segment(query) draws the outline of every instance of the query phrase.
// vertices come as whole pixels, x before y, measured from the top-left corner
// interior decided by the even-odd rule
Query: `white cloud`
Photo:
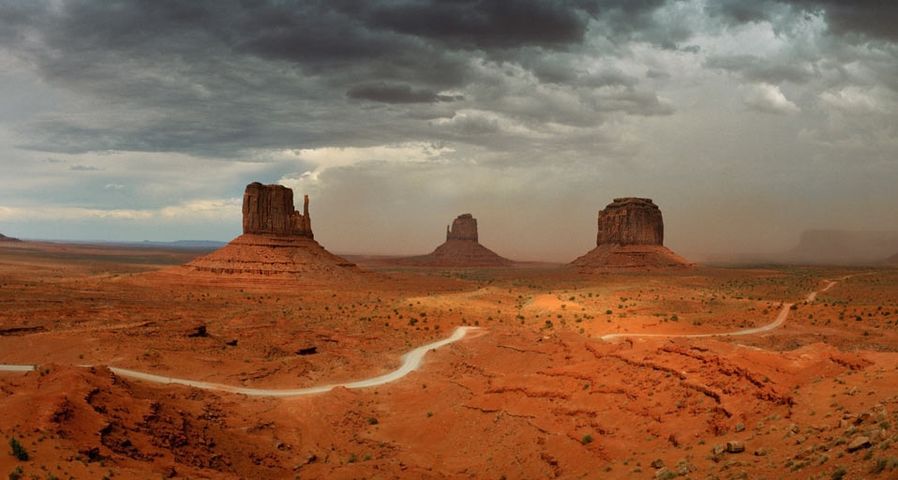
[[[850,86],[836,91],[827,91],[820,94],[821,101],[827,106],[842,112],[852,114],[885,113],[895,108],[894,101],[884,89],[880,87],[868,89],[864,89],[854,86]]]
[[[372,162],[378,162],[391,164],[410,163],[422,163],[439,161],[441,157],[453,153],[454,149],[448,146],[425,142],[406,142],[402,143],[367,147],[328,147],[307,149],[283,150],[273,155],[277,158],[312,163],[314,168],[303,173],[283,176],[277,183],[296,189],[302,186],[306,187],[317,182],[321,173],[330,168],[343,167]]]
[[[778,86],[761,82],[748,88],[743,98],[744,104],[751,109],[764,113],[779,114],[788,114],[797,113],[801,110],[795,103],[786,98]]]
[[[227,218],[231,219],[240,217],[241,198],[230,199],[194,200],[157,209],[103,209],[79,207],[57,206],[0,207],[0,220],[7,221],[64,221],[94,219],[140,221],[158,219],[190,221]]]

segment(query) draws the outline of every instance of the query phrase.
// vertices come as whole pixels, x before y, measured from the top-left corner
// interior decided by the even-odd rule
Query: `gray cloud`
[[[123,209],[105,218],[131,218],[136,232],[165,232],[163,209],[228,208],[249,180],[284,181],[315,195],[322,240],[348,250],[359,236],[346,234],[345,215],[365,219],[371,243],[386,251],[399,231],[376,231],[381,219],[414,205],[403,232],[439,213],[438,227],[460,210],[473,210],[501,227],[498,239],[516,255],[574,255],[590,244],[595,211],[613,196],[638,194],[657,197],[669,218],[673,245],[769,245],[808,223],[894,224],[896,144],[898,65],[893,6],[830,0],[546,0],[371,0],[202,0],[187,2],[169,0],[0,0],[0,142],[0,208],[47,207],[90,235],[73,215]],[[0,218],[45,233],[59,227],[11,217]],[[521,242],[519,235],[536,218],[546,230]],[[207,232],[225,240],[234,226],[207,224]],[[577,240],[563,246],[552,241],[558,230]],[[91,225],[118,231],[112,221],[92,217]],[[136,229],[140,218],[153,216],[154,228]],[[414,251],[433,246],[421,237]],[[191,223],[183,218],[171,236]]]
[[[898,20],[898,3],[879,0],[758,0],[748,2],[740,0],[718,0],[708,3],[707,10],[713,15],[719,16],[735,23],[770,21],[782,16],[802,15],[806,13],[821,13],[825,17],[830,31],[835,34],[854,37],[861,41],[872,40],[898,41],[898,29],[894,28]]]
[[[76,164],[69,167],[69,170],[74,171],[100,171],[101,169],[95,166],[89,165]]]
[[[349,98],[373,101],[387,103],[432,103],[442,101],[447,101],[462,100],[464,96],[456,95],[458,96],[441,95],[435,92],[425,89],[415,89],[411,86],[406,84],[382,84],[372,84],[353,86],[346,92]]]
[[[795,83],[804,83],[818,75],[812,64],[796,60],[788,61],[777,59],[766,59],[752,55],[710,56],[705,63],[707,67],[741,74],[745,78],[754,81],[776,83],[787,81]]]
[[[75,94],[101,99],[90,116],[75,111],[36,116],[18,125],[21,148],[63,153],[102,151],[182,152],[220,157],[238,157],[256,149],[387,143],[411,138],[467,140],[456,131],[435,129],[415,119],[455,116],[455,111],[431,112],[426,105],[452,102],[457,110],[476,106],[526,123],[548,121],[574,125],[600,124],[613,112],[642,115],[668,114],[671,110],[652,92],[637,86],[638,78],[613,68],[577,68],[586,34],[592,29],[603,35],[631,35],[650,22],[649,16],[663,1],[630,2],[617,0],[557,2],[468,0],[453,2],[336,2],[200,1],[187,4],[170,1],[117,3],[71,0],[54,9],[51,2],[4,3],[0,29],[13,54],[34,65],[45,80]],[[540,91],[542,82],[572,89],[573,96]],[[358,100],[369,102],[370,108],[358,111]],[[515,83],[512,93],[496,87]],[[609,91],[588,91],[607,87],[622,87]],[[531,68],[537,82],[526,80]],[[379,105],[396,107],[388,111],[377,110]],[[497,148],[506,148],[508,143],[498,139]],[[533,139],[521,138],[522,147]],[[572,99],[582,104],[572,109]]]

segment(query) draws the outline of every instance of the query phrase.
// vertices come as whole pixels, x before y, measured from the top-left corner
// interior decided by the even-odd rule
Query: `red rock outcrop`
[[[626,245],[663,245],[663,236],[664,232],[662,215],[659,208],[651,199],[631,197],[615,198],[613,202],[599,212],[598,223],[597,245],[607,244]]]
[[[451,228],[447,225],[446,240],[466,240],[476,242],[478,242],[477,221],[469,212],[458,216],[452,223]]]
[[[279,185],[264,185],[255,181],[246,187],[243,200],[243,234],[250,234],[302,236],[313,238],[309,213],[309,197],[305,195],[302,215],[294,209],[293,194],[292,189]]]
[[[601,268],[627,268],[648,269],[690,265],[688,261],[667,248],[663,246],[664,229],[662,215],[660,209],[651,199],[633,197],[617,198],[598,214],[597,247],[573,261],[573,265],[586,269]]]
[[[396,263],[417,266],[456,267],[498,267],[511,266],[513,262],[497,254],[479,243],[478,238],[477,221],[471,214],[467,213],[458,216],[453,222],[451,227],[447,226],[446,241],[435,249],[431,254],[400,259]]]
[[[265,185],[255,182],[246,186],[243,204],[243,235],[236,238],[223,248],[192,261],[186,265],[188,271],[245,276],[311,276],[333,277],[359,272],[354,264],[329,252],[314,240],[309,213],[309,198],[305,195],[303,213],[295,211],[293,203],[293,193],[291,189],[280,185]]]

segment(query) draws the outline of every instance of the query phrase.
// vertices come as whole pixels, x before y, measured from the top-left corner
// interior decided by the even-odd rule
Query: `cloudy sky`
[[[597,210],[618,196],[651,196],[664,212],[668,245],[696,258],[725,251],[752,252],[789,248],[805,228],[898,230],[898,2],[883,0],[527,0],[368,1],[164,0],[0,0],[0,233],[28,238],[134,240],[229,239],[239,233],[241,192],[250,181],[278,182],[310,195],[315,236],[333,252],[424,253],[441,241],[446,224],[458,213],[471,212],[479,219],[481,242],[513,259],[569,260],[594,246]]]

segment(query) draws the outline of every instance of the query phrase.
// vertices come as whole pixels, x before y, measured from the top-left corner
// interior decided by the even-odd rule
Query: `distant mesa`
[[[0,242],[18,242],[22,241],[16,238],[6,236],[2,234],[0,234]]]
[[[633,197],[617,198],[598,214],[597,247],[573,261],[573,265],[583,268],[664,268],[690,265],[688,261],[667,248],[663,246],[664,232],[663,218],[660,209],[651,199]]]
[[[889,265],[893,265],[898,266],[898,253],[895,254],[887,259],[886,259],[885,263]]]
[[[417,266],[452,267],[502,267],[511,266],[514,262],[499,255],[479,243],[477,221],[469,212],[458,216],[446,230],[446,241],[440,245],[431,253],[427,255],[403,258],[396,261],[401,264]]]
[[[279,185],[265,185],[255,182],[246,186],[243,201],[243,233],[222,248],[190,262],[185,267],[191,271],[244,276],[299,276],[314,275],[335,276],[359,271],[354,264],[329,252],[314,240],[309,211],[309,197],[304,197],[303,214],[294,209],[292,189]]]
[[[807,230],[802,233],[797,245],[781,256],[780,260],[789,263],[812,264],[846,265],[877,264],[898,252],[898,232],[894,231],[815,230]]]

